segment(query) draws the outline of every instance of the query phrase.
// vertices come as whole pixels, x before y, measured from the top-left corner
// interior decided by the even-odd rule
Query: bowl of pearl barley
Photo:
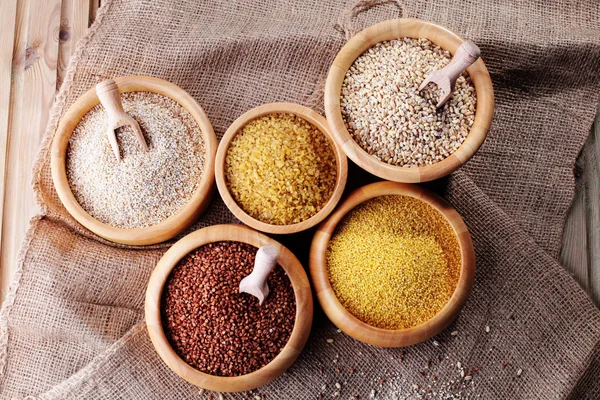
[[[430,181],[450,174],[468,161],[483,143],[490,127],[494,110],[493,88],[490,76],[482,59],[478,59],[458,78],[451,99],[440,108],[436,107],[439,95],[433,87],[419,92],[419,87],[428,74],[447,65],[464,39],[446,28],[428,21],[404,18],[385,21],[371,26],[352,37],[337,54],[328,74],[325,91],[325,113],[336,140],[348,157],[365,170],[377,176],[391,181],[412,183]]]

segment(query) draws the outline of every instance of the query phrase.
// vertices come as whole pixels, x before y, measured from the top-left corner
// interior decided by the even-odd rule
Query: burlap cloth
[[[85,231],[66,213],[55,193],[50,177],[49,148],[59,118],[74,100],[102,78],[134,74],[157,76],[176,83],[193,95],[206,110],[219,137],[236,117],[252,107],[275,101],[299,102],[322,111],[321,88],[331,61],[351,33],[375,22],[403,15],[436,21],[477,42],[492,76],[497,101],[495,117],[487,141],[470,163],[446,181],[431,186],[445,195],[463,216],[473,236],[478,258],[475,288],[463,312],[452,326],[433,340],[407,349],[380,349],[359,343],[339,332],[318,310],[309,343],[295,365],[282,377],[257,391],[268,399],[307,399],[334,396],[336,382],[341,384],[340,398],[381,398],[408,397],[509,399],[542,398],[600,398],[600,313],[584,292],[557,262],[564,218],[574,192],[573,163],[591,127],[600,86],[600,4],[596,1],[554,1],[505,0],[456,2],[451,0],[386,2],[365,10],[376,1],[352,3],[341,0],[232,1],[104,0],[96,22],[79,44],[58,97],[35,170],[35,193],[43,211],[33,222],[23,245],[16,276],[0,316],[0,392],[3,398],[134,398],[177,399],[199,397],[198,390],[171,373],[154,352],[143,323],[143,298],[149,274],[167,246],[128,248],[111,244]],[[196,227],[236,221],[217,198]],[[304,264],[311,235],[311,231],[291,238],[279,238],[296,250]],[[370,179],[352,167],[349,188]],[[471,380],[461,379],[457,361],[468,371],[478,367]]]

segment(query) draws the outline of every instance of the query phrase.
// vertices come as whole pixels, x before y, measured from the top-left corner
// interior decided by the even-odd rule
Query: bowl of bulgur
[[[158,354],[171,370],[187,381],[208,390],[223,392],[236,392],[250,390],[276,379],[292,365],[302,351],[311,330],[313,311],[312,294],[308,277],[302,265],[291,251],[276,241],[244,225],[215,225],[192,232],[174,244],[161,258],[151,275],[145,297],[145,317],[150,338]],[[252,271],[257,249],[266,245],[274,247],[278,253],[277,265],[268,275],[269,294],[261,305],[254,296],[239,291],[239,282]]]
[[[194,98],[175,84],[157,78],[142,76],[115,77],[124,109],[139,123],[149,151],[144,151],[136,141],[131,128],[118,128],[116,134],[120,152],[120,159],[115,158],[107,139],[108,118],[93,88],[81,96],[68,110],[61,120],[54,138],[51,151],[51,165],[53,182],[59,197],[69,214],[87,229],[110,241],[132,245],[150,245],[170,239],[189,227],[209,205],[214,191],[214,158],[217,146],[217,140],[208,117]]]
[[[314,236],[310,251],[310,275],[319,303],[330,320],[345,333],[362,342],[383,347],[399,347],[412,345],[429,339],[441,332],[455,319],[465,304],[474,283],[475,267],[475,253],[468,230],[458,212],[442,198],[416,185],[386,181],[374,183],[355,190],[319,227]]]
[[[231,212],[244,223],[253,228],[265,232],[277,234],[287,234],[303,231],[321,222],[334,208],[342,196],[347,176],[347,160],[345,154],[336,144],[325,118],[309,108],[290,103],[271,103],[254,108],[241,115],[226,131],[218,147],[215,165],[215,178],[220,195]]]
[[[436,108],[438,98],[435,86],[431,85],[421,92],[417,90],[429,73],[447,65],[463,40],[460,36],[441,26],[428,21],[405,18],[385,21],[369,27],[352,37],[343,47],[334,59],[327,78],[325,92],[325,113],[336,140],[349,158],[366,171],[388,180],[413,183],[434,180],[452,173],[471,158],[483,143],[490,127],[494,109],[494,99],[492,81],[483,60],[479,59],[458,78],[452,97],[443,107]]]

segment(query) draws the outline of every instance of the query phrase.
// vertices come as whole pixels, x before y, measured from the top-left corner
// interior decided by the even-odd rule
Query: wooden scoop
[[[419,88],[419,93],[431,82],[435,83],[441,91],[437,106],[438,109],[443,106],[449,99],[454,91],[457,78],[472,64],[480,57],[480,50],[476,44],[469,39],[460,45],[450,63],[442,69],[431,72],[423,82]]]
[[[277,263],[278,255],[277,250],[271,246],[264,246],[258,249],[255,259],[254,269],[251,274],[241,280],[239,288],[239,293],[247,293],[258,298],[260,306],[269,293],[269,288],[267,284],[267,277]]]
[[[131,126],[136,134],[138,140],[145,151],[148,151],[148,147],[139,125],[132,117],[123,110],[120,93],[117,85],[114,80],[110,79],[102,82],[96,85],[96,93],[102,105],[105,109],[108,115],[109,123],[107,134],[109,142],[118,161],[120,158],[120,154],[118,144],[115,133],[115,129],[125,126]]]

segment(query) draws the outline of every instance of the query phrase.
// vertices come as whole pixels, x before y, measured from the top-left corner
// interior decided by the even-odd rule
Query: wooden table
[[[58,89],[63,81],[70,58],[74,51],[77,40],[82,37],[93,20],[100,0],[0,0],[0,196],[5,200],[0,202],[0,295],[3,299],[14,270],[19,249],[30,219],[38,211],[31,186],[32,168],[49,116],[49,112]]]
[[[0,296],[3,300],[14,270],[19,248],[30,219],[37,211],[31,186],[31,174],[32,166],[46,126],[55,94],[65,76],[67,66],[78,39],[82,37],[94,18],[101,0],[0,0],[0,100],[0,195],[5,200],[0,202]],[[578,169],[581,173],[577,181],[577,192],[565,226],[563,250],[561,254],[561,261],[600,306],[600,106],[594,129],[577,163]]]

